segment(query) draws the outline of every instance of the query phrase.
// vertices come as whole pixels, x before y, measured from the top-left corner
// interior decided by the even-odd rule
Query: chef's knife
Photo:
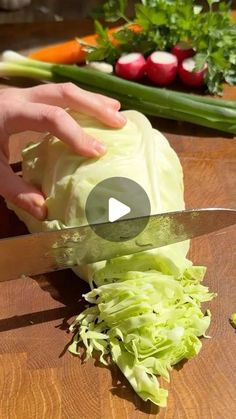
[[[150,216],[145,229],[135,237],[134,236],[140,225],[144,221],[144,217],[121,220],[94,225],[92,229],[89,225],[61,230],[19,236],[0,240],[0,281],[4,281],[17,278],[23,275],[34,275],[70,267],[86,264],[152,249],[179,242],[216,231],[236,223],[236,210],[220,208],[208,208],[164,213]],[[109,241],[100,237],[102,232],[102,237],[109,237]]]

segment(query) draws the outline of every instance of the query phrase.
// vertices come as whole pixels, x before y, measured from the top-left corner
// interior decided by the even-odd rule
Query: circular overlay
[[[126,241],[132,239],[142,232],[148,223],[151,210],[150,202],[147,194],[143,188],[136,182],[126,177],[110,177],[97,184],[92,190],[87,198],[85,210],[88,223],[96,234],[106,240],[116,242]],[[131,219],[136,219],[134,222],[126,221]]]

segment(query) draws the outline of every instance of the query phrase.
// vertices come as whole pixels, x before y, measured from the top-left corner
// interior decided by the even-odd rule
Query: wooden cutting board
[[[79,358],[68,353],[67,348],[72,336],[66,332],[73,318],[85,307],[81,297],[84,292],[88,291],[88,286],[69,270],[33,278],[20,279],[0,284],[0,419],[139,419],[143,418],[174,419],[234,419],[236,415],[236,334],[229,322],[230,315],[236,311],[236,228],[232,227],[217,234],[193,240],[189,256],[195,264],[204,264],[208,268],[205,283],[213,291],[218,293],[218,297],[204,306],[212,311],[212,321],[209,333],[213,338],[202,340],[203,348],[197,358],[179,365],[172,371],[170,383],[162,383],[169,391],[168,408],[159,410],[155,405],[141,401],[131,388],[116,366],[105,368],[94,359],[82,364]],[[164,133],[180,157],[184,170],[186,199],[187,207],[236,207],[236,140],[213,131],[188,124],[156,119],[152,119],[153,125]],[[0,233],[2,237],[25,233],[25,228],[1,201],[0,206]],[[18,161],[21,146],[36,136],[31,133],[23,133],[12,138],[11,149],[11,161]],[[236,98],[236,90],[228,89],[225,96]]]

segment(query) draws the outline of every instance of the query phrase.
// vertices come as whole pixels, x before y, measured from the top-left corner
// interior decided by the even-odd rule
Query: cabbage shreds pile
[[[71,352],[78,354],[78,343],[82,341],[86,348],[87,358],[91,357],[94,350],[101,352],[100,361],[107,364],[105,355],[111,354],[112,359],[119,367],[139,396],[144,400],[149,400],[162,407],[166,407],[168,391],[160,387],[156,374],[168,380],[171,366],[182,360],[191,358],[198,353],[202,345],[199,337],[204,336],[210,322],[210,313],[203,314],[201,310],[201,303],[212,299],[214,295],[208,292],[208,288],[200,284],[206,270],[202,267],[191,267],[186,269],[183,275],[179,277],[164,274],[154,270],[147,272],[138,272],[132,271],[116,275],[116,282],[101,285],[83,296],[92,306],[81,313],[69,329],[76,333],[74,340],[70,347]]]
[[[236,328],[236,313],[233,313],[230,318],[230,321],[233,327]]]

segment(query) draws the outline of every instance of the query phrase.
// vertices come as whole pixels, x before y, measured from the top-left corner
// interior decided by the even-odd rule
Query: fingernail
[[[94,142],[93,148],[97,153],[97,155],[102,155],[106,153],[107,149],[105,145],[99,142]]]
[[[44,202],[43,205],[39,203],[37,203],[34,208],[34,214],[33,212],[34,217],[41,221],[45,220],[45,219],[47,216],[47,208]]]
[[[127,121],[126,117],[121,113],[119,112],[116,113],[117,118],[119,121],[120,122],[123,124],[125,124]]]
[[[113,109],[117,110],[118,111],[120,109],[121,105],[119,101],[114,100],[114,102],[112,104]]]

